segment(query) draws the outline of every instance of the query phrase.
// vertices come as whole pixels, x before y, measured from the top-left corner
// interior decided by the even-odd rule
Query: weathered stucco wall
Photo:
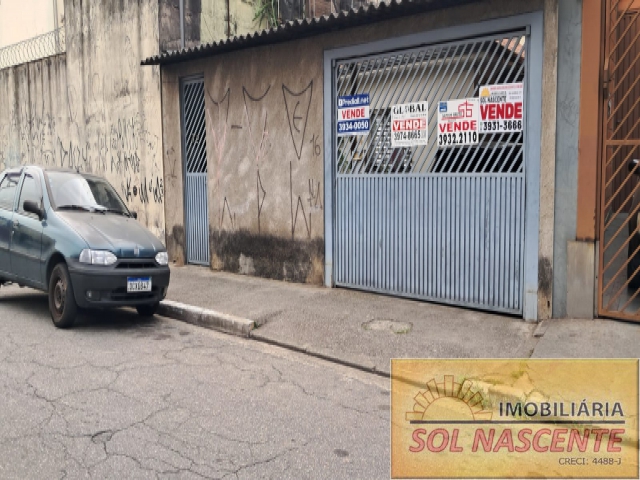
[[[254,20],[256,9],[254,0],[202,0],[201,33],[202,43],[210,43],[238,35],[244,35],[257,30],[261,30],[264,26]]]
[[[523,1],[494,0],[458,8],[439,11],[328,34],[294,42],[242,51],[178,65],[168,66],[163,70],[163,140],[165,144],[166,200],[168,205],[183,206],[183,181],[180,127],[179,78],[204,73],[206,93],[208,166],[209,170],[210,240],[213,268],[296,281],[322,283],[324,256],[323,138],[330,133],[323,131],[323,53],[325,49],[408,34],[543,9],[543,0]],[[182,208],[171,208],[166,211],[168,245],[172,259],[184,263],[184,213]],[[543,193],[553,203],[553,191]]]
[[[138,213],[140,221],[150,227],[155,234],[164,240],[164,180],[162,158],[159,68],[139,67],[140,59],[158,53],[158,1],[92,2],[67,0],[65,7],[67,36],[67,54],[0,70],[0,169],[23,164],[36,164],[54,167],[74,168],[106,176],[133,210]]]
[[[185,47],[189,48],[203,44],[215,42],[238,35],[244,35],[265,27],[258,22],[254,21],[255,9],[254,0],[183,0]],[[160,47],[160,51],[179,50],[181,42],[180,21],[180,0],[159,0]]]

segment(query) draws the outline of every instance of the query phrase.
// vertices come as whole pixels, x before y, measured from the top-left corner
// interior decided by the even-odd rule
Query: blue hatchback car
[[[66,328],[72,326],[79,308],[135,307],[141,316],[152,316],[166,294],[170,278],[167,252],[162,242],[136,220],[137,214],[130,212],[114,188],[104,178],[68,170],[45,169],[34,166],[5,170],[0,175],[0,284],[15,283],[47,292],[52,320],[57,327]]]

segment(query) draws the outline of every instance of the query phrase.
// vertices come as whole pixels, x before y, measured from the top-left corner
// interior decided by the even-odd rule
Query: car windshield
[[[80,174],[72,172],[47,172],[46,177],[53,201],[57,209],[73,209],[105,212],[130,216],[129,211],[114,189],[106,180],[96,177],[86,177]]]

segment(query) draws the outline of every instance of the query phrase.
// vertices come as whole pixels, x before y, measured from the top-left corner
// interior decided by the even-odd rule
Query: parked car
[[[170,278],[167,252],[161,241],[137,221],[137,215],[129,210],[116,191],[104,178],[68,170],[45,169],[33,166],[5,170],[0,175],[0,284],[15,283],[47,292],[52,320],[57,327],[64,328],[72,326],[79,308],[135,307],[141,316],[152,316],[166,294]]]

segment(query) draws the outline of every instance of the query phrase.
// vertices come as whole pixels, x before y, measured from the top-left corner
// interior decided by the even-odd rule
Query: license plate
[[[127,282],[127,293],[149,292],[153,291],[152,290],[152,282],[150,277],[144,277],[136,278],[128,277]]]

